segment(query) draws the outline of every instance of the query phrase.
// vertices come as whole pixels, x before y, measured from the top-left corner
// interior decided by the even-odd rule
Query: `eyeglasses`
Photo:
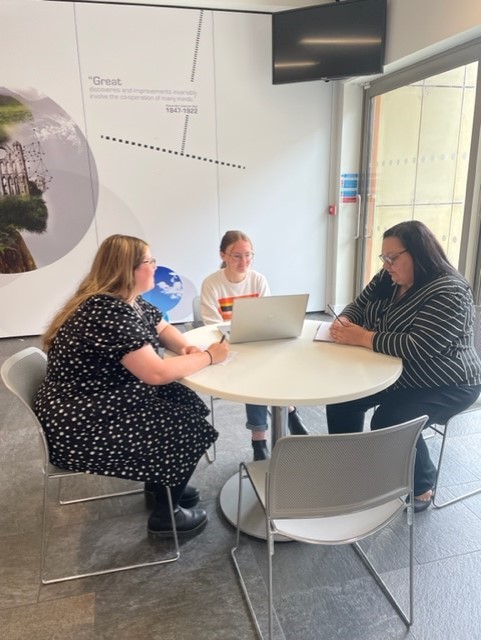
[[[141,261],[140,264],[148,264],[154,266],[155,266],[157,262],[156,258],[152,258],[154,257],[147,259]]]
[[[381,254],[379,256],[380,260],[384,263],[386,263],[390,266],[392,266],[399,256],[409,251],[405,249],[396,254],[389,256]]]
[[[226,253],[226,255],[230,256],[234,261],[239,262],[243,260],[250,261],[253,259],[255,254],[251,252],[243,254],[238,254],[236,253],[232,254]]]

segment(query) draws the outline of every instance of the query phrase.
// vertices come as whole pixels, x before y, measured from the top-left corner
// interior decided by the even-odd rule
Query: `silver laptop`
[[[220,325],[219,329],[231,343],[236,343],[291,338],[295,338],[301,334],[306,312],[309,294],[295,294],[289,295],[257,297],[235,298],[233,304],[231,325]]]

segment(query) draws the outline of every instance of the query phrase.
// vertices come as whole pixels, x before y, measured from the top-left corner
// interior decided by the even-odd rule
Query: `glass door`
[[[452,263],[464,272],[471,214],[473,180],[468,179],[475,162],[472,158],[473,140],[479,67],[477,58],[431,75],[416,78],[414,73],[404,72],[398,76],[375,84],[366,91],[365,126],[361,188],[361,227],[364,231],[360,239],[357,286],[358,292],[381,267],[378,255],[381,249],[383,231],[401,221],[416,219],[423,221],[437,236]],[[444,66],[438,61],[434,68]],[[425,65],[424,73],[430,69],[429,65]],[[424,72],[419,68],[417,76]],[[474,57],[479,58],[479,49]],[[450,64],[446,58],[444,65]],[[475,254],[475,246],[470,251]],[[479,140],[478,132],[474,137]]]

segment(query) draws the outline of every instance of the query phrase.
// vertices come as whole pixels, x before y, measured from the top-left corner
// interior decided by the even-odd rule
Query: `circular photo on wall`
[[[33,89],[21,92],[0,86],[0,286],[3,275],[19,274],[44,267],[63,257],[77,245],[93,222],[98,198],[98,178],[94,160],[84,135],[71,116],[50,98],[39,94]]]

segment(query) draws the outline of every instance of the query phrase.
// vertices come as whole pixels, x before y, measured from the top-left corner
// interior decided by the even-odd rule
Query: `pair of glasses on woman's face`
[[[152,258],[154,257],[147,259],[141,261],[140,264],[148,264],[152,266],[155,266],[157,262],[156,258]]]
[[[244,260],[248,262],[254,259],[254,253],[250,252],[242,254],[238,253],[229,254],[231,253],[227,253],[225,254],[232,258],[235,262],[240,262]]]
[[[379,255],[379,259],[385,264],[392,266],[397,259],[403,254],[407,252],[407,250],[402,250],[396,254],[389,256],[382,254]]]

